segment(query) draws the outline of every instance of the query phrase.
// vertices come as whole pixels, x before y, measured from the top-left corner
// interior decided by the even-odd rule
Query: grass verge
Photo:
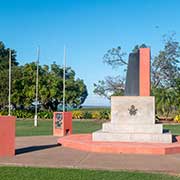
[[[38,180],[68,180],[89,180],[87,179],[95,180],[107,180],[111,179],[116,180],[122,180],[126,179],[131,180],[140,180],[138,179],[149,180],[178,180],[179,178],[175,176],[172,176],[164,174],[158,174],[148,173],[138,172],[118,171],[105,171],[97,170],[67,169],[44,168],[42,168],[22,167],[0,167],[0,179],[3,180],[31,180],[29,179]]]

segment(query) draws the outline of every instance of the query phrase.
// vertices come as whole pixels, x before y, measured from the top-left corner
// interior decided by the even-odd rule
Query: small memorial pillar
[[[0,157],[4,157],[13,156],[15,155],[15,125],[16,117],[12,116],[0,116]]]
[[[63,136],[67,135],[72,134],[72,112],[54,112],[53,117],[53,135],[56,136]]]

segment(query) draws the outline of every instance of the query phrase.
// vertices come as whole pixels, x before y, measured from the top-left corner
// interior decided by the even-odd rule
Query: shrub
[[[83,114],[83,119],[92,119],[92,113],[87,111],[84,111]]]
[[[176,115],[174,119],[175,122],[180,123],[180,114],[178,115]]]
[[[92,119],[100,119],[100,111],[95,111],[93,112],[92,113]]]
[[[89,112],[91,111],[83,111],[79,110],[77,111],[73,111],[72,114],[72,118],[75,119],[110,119],[110,110],[106,110],[94,111]]]
[[[107,119],[105,120],[110,119],[110,111],[106,110],[102,110],[104,111],[100,111],[100,119]]]
[[[16,116],[18,118],[34,118],[34,112],[26,110],[12,110],[11,113],[11,115]],[[53,113],[48,111],[40,111],[38,112],[38,116],[39,118],[48,119],[52,119],[53,117]],[[8,115],[8,111],[6,110],[4,110],[0,112],[0,115]]]
[[[6,110],[2,110],[0,113],[0,115],[8,115],[8,111]]]
[[[72,114],[72,118],[75,119],[83,119],[83,112],[81,111],[73,111]]]
[[[17,117],[18,118],[33,118],[34,116],[34,114],[33,113],[26,110],[13,110],[11,113],[12,115]]]
[[[104,120],[110,119],[110,110],[102,110],[100,111],[94,111],[92,114],[92,118],[95,119],[106,119]]]
[[[53,112],[45,111],[39,111],[38,113],[38,117],[48,119],[52,119],[53,117]]]
[[[110,110],[106,110],[92,111],[85,111],[78,110],[76,111],[72,111],[72,118],[75,119],[105,119],[110,119]],[[17,117],[18,118],[34,118],[34,112],[26,110],[12,110],[11,113],[12,115]],[[53,112],[45,111],[38,111],[38,118],[47,119],[52,119],[53,117]],[[8,111],[6,110],[4,110],[0,112],[0,115],[8,115]]]

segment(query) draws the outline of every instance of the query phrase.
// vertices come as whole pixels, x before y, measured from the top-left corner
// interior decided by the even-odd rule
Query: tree
[[[6,48],[3,42],[1,40],[0,43],[0,70],[4,70],[5,69],[7,70],[9,67],[9,54],[10,48]],[[18,62],[16,60],[16,52],[15,50],[11,50],[11,60],[12,66],[17,66],[18,64]]]
[[[12,72],[12,103],[15,107],[20,106],[29,107],[35,100],[36,73],[37,66],[35,62],[19,66],[16,60],[16,54],[15,50],[11,50]],[[63,94],[63,68],[54,63],[49,67],[49,65],[39,66],[39,100],[44,108],[52,110],[57,110],[57,105],[62,104]],[[74,107],[79,107],[85,100],[88,94],[86,86],[83,81],[84,80],[79,79],[75,79],[75,73],[70,67],[66,67],[66,103]],[[0,42],[0,80],[1,78],[0,85],[0,108],[6,106],[8,102],[8,82],[9,60],[9,48],[6,48],[3,42]]]
[[[177,111],[179,111],[180,113],[180,78],[177,78],[175,81],[174,89],[175,91],[176,103]]]
[[[153,87],[160,87],[169,88],[173,86],[176,78],[180,77],[180,67],[177,65],[180,63],[179,59],[180,55],[180,49],[179,42],[176,41],[174,37],[175,34],[170,34],[172,35],[166,35],[164,36],[164,40],[165,46],[164,44],[164,49],[161,51],[159,53],[153,60],[152,67],[152,73],[151,75],[152,79],[152,83]]]
[[[45,101],[44,102],[45,107],[47,108],[48,106],[53,110],[57,110],[57,108],[58,104],[62,104],[63,102],[63,68],[59,66],[54,63],[54,64],[51,65],[51,69],[49,77],[48,88],[49,92]],[[88,94],[87,91],[86,85],[84,84],[83,80],[79,79],[75,79],[75,72],[69,67],[67,67],[65,72],[66,82],[66,94],[65,98],[66,100],[66,104],[67,104],[73,107],[79,107],[85,100]]]
[[[58,104],[62,104],[63,98],[63,68],[58,65],[54,63],[50,66],[45,65],[43,66],[39,65],[39,96],[38,98],[40,102],[45,109],[53,110],[53,111],[57,110]],[[36,63],[30,63],[23,66],[19,66],[16,70],[16,75],[17,73],[18,78],[13,81],[13,87],[14,87],[12,95],[12,102],[17,105],[22,105],[27,107],[31,105],[35,101],[36,67]],[[71,106],[76,107],[80,106],[85,100],[88,94],[86,86],[83,81],[84,80],[79,79],[75,79],[75,72],[68,66],[65,73],[66,79],[66,103]]]
[[[152,93],[156,98],[156,106],[158,111],[161,115],[165,115],[166,117],[171,113],[169,112],[177,111],[179,108],[179,98],[180,91],[178,90],[179,88],[180,70],[179,66],[180,60],[179,62],[180,54],[180,47],[179,43],[175,40],[174,35],[176,34],[171,34],[169,35],[165,35],[164,38],[164,49],[160,51],[158,55],[153,59],[152,66],[151,76],[152,80]]]
[[[178,102],[176,97],[176,91],[175,93],[174,89],[164,88],[154,88],[153,90],[153,94],[154,94],[156,98],[155,97],[156,105],[156,111],[158,115],[163,115],[167,119],[170,113],[172,113],[172,112],[177,110],[176,106]]]
[[[4,43],[1,40],[0,42],[0,73],[1,71],[0,76],[1,81],[0,84],[0,107],[7,105],[8,101],[8,85],[9,79],[8,81],[9,64],[9,51],[10,49],[5,47]],[[12,68],[12,73],[15,67],[16,68],[18,64],[18,62],[16,60],[16,54],[15,50],[11,50],[11,54]],[[12,78],[13,79],[17,78],[13,75]]]
[[[125,70],[126,69],[128,64],[128,60],[126,58],[125,60],[125,55],[126,57],[127,53],[123,52],[121,47],[119,45],[117,48],[113,48],[108,50],[103,57],[103,62],[106,64],[111,66],[112,68],[123,67],[125,66]],[[133,49],[132,50],[133,53],[136,53],[139,49],[140,48],[146,48],[147,46],[147,45],[143,43],[144,44],[139,45],[135,45]]]
[[[30,106],[32,102],[33,102],[35,97],[35,93],[36,69],[36,64],[34,63],[29,63],[31,64],[26,64],[23,66],[19,66],[15,69],[14,74],[16,74],[16,80],[15,78],[12,82],[12,104],[13,102],[16,106],[21,105],[26,106]]]
[[[19,66],[16,60],[16,52],[13,50],[11,50],[12,72],[12,103],[15,107],[20,106],[29,107],[35,100],[36,73],[37,64],[33,62],[28,64]],[[44,108],[52,110],[57,110],[58,104],[62,104],[63,96],[63,68],[54,63],[50,67],[47,65],[39,66],[39,100]],[[68,66],[65,73],[66,79],[66,95],[65,99],[67,104],[74,107],[79,107],[85,100],[88,94],[86,85],[85,85],[83,80],[79,79],[75,79],[75,72]],[[9,61],[9,48],[6,48],[2,41],[0,43],[0,80],[1,78],[0,85],[0,108],[6,106],[8,102],[8,83]]]
[[[110,96],[115,95],[124,95],[125,81],[125,77],[122,77],[118,75],[119,76],[113,77],[109,77],[111,76],[106,77],[105,80],[101,80],[97,82],[99,83],[94,83],[94,93],[100,96],[106,97],[106,98],[110,99]],[[120,68],[125,71],[127,70],[128,61],[129,60],[125,59],[126,53],[122,51],[122,49],[119,45],[117,48],[113,48],[108,50],[103,57],[103,62],[113,68]],[[134,53],[138,51],[140,49],[138,48],[143,48],[148,47],[144,44],[140,44],[142,45],[137,45],[133,48],[132,52]]]
[[[110,98],[113,94],[115,96],[121,95],[121,97],[124,93],[124,79],[121,79],[120,76],[114,77],[112,77],[108,76],[105,80],[104,82],[104,80],[98,81],[98,84],[94,83],[94,88],[95,86],[94,93],[100,96],[106,97],[106,98],[110,99]]]
[[[128,64],[126,60],[124,60],[124,58],[126,54],[125,52],[122,52],[122,49],[119,45],[117,48],[113,48],[108,50],[107,52],[103,57],[103,61],[104,63],[109,65],[113,67],[111,68],[116,68],[120,66],[126,65],[127,67],[127,63]]]

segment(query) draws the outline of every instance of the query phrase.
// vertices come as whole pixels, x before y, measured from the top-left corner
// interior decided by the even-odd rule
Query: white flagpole
[[[34,126],[37,127],[38,125],[38,120],[37,109],[38,103],[37,105],[38,101],[38,80],[39,76],[38,78],[39,74],[39,63],[40,53],[40,49],[38,46],[37,51],[37,63],[36,78],[36,92],[35,107],[35,111],[34,122]]]
[[[9,95],[8,99],[9,103],[9,109],[8,116],[12,115],[11,114],[11,51],[9,48]]]
[[[65,112],[65,87],[66,89],[65,84],[65,78],[66,64],[66,48],[64,45],[64,62],[63,75],[63,112]]]

